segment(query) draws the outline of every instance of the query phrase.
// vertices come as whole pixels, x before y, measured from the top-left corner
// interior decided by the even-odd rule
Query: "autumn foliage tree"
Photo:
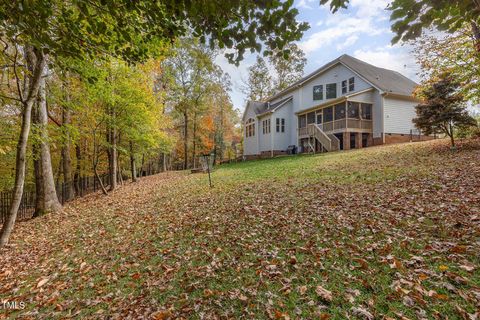
[[[480,88],[478,84],[480,83],[480,54],[475,47],[476,42],[473,29],[469,24],[465,24],[464,27],[453,33],[433,34],[425,35],[421,37],[414,42],[414,54],[422,72],[421,76],[427,78],[442,72],[447,72],[453,76],[461,85],[459,89],[467,100],[471,101],[475,104],[480,103]]]
[[[8,217],[0,232],[0,248],[6,244],[12,231],[23,194],[26,172],[26,158],[32,117],[32,110],[41,90],[47,63],[51,66],[59,65],[61,58],[95,59],[100,60],[115,57],[133,64],[144,61],[151,57],[156,56],[163,43],[168,43],[190,32],[204,42],[209,42],[210,46],[236,49],[225,54],[229,61],[237,63],[242,59],[246,50],[260,51],[263,43],[268,49],[283,48],[285,44],[298,39],[309,26],[305,23],[297,23],[296,18],[298,11],[293,7],[293,2],[267,1],[262,2],[246,0],[234,2],[212,2],[206,7],[204,1],[133,1],[124,0],[62,1],[58,0],[24,1],[5,1],[0,1],[0,30],[3,47],[2,54],[9,58],[7,67],[16,80],[15,90],[2,98],[19,104],[21,111],[21,128],[17,145],[15,182]],[[110,144],[111,148],[110,167],[115,166],[116,142],[115,122],[111,122]],[[51,163],[41,160],[47,165],[40,167],[49,178],[43,181],[51,181]],[[47,131],[43,131],[44,142],[40,149],[48,149]],[[45,110],[40,103],[40,120],[44,124]],[[40,152],[41,156],[48,158],[47,152]],[[113,109],[111,115],[116,116]]]
[[[415,125],[426,134],[440,133],[444,133],[450,138],[452,148],[455,147],[454,132],[457,127],[477,126],[477,124],[474,118],[469,115],[466,109],[466,104],[463,95],[459,92],[460,85],[451,74],[443,73],[424,84],[419,90],[417,94],[424,102],[416,106],[417,117],[413,119]]]

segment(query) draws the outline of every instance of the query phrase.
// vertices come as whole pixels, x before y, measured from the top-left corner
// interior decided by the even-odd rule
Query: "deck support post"
[[[343,150],[350,150],[350,132],[343,132]]]
[[[357,132],[356,134],[355,132],[355,147],[359,149],[362,148],[363,148],[363,143],[362,134],[361,132]]]

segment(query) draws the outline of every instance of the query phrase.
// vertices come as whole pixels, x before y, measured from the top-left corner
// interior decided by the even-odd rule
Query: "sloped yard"
[[[207,177],[201,174],[171,173],[146,178],[134,184],[128,184],[109,196],[93,195],[71,202],[62,214],[53,215],[18,224],[10,245],[0,256],[0,299],[26,303],[23,310],[0,310],[0,318],[62,319],[69,318],[120,319],[157,319],[178,318],[209,319],[243,318],[300,319],[477,319],[480,305],[480,141],[472,141],[462,144],[459,152],[451,153],[444,141],[378,147],[312,156],[297,156],[225,165],[212,174],[214,188],[209,190]]]

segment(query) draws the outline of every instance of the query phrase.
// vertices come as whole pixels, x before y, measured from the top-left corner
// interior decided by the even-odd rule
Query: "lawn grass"
[[[126,185],[108,196],[95,195],[73,201],[62,214],[47,216],[18,225],[10,247],[0,256],[0,298],[26,302],[26,309],[0,312],[0,318],[79,319],[177,318],[206,319],[234,318],[257,319],[346,319],[465,319],[478,313],[480,294],[479,249],[480,197],[478,192],[480,177],[480,144],[477,140],[464,143],[456,153],[449,152],[445,141],[375,147],[344,152],[284,157],[222,165],[212,173],[213,189],[208,188],[208,178],[205,174],[171,173],[145,178],[137,183]],[[331,298],[323,296],[319,288],[330,291]]]

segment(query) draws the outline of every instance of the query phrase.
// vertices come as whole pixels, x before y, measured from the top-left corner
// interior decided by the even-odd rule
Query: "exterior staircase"
[[[319,141],[322,146],[325,150],[329,152],[332,151],[336,151],[340,150],[340,141],[335,135],[331,134],[326,134],[321,128],[318,124],[309,124],[308,127],[308,132],[309,136]]]

